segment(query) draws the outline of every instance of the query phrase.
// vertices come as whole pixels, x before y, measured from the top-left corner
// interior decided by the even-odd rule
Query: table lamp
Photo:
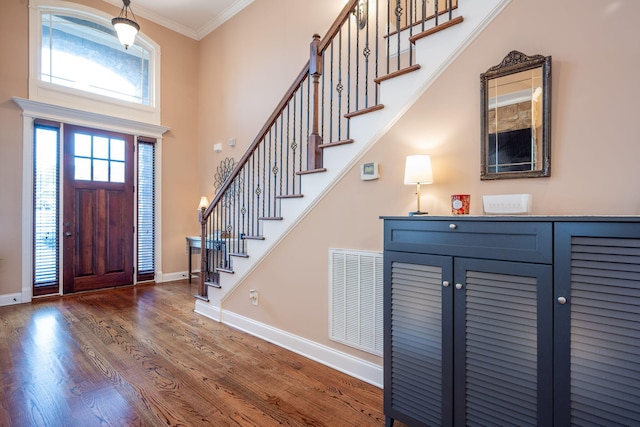
[[[429,184],[433,183],[433,179],[431,163],[429,155],[411,155],[406,157],[405,169],[404,184],[409,185],[416,184],[417,208],[416,212],[409,212],[409,216],[418,215],[424,215],[428,213],[420,211],[420,188],[421,184]]]

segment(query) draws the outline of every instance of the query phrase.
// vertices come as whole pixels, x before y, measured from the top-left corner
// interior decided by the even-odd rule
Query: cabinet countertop
[[[622,215],[618,216],[612,215],[555,215],[460,215],[438,216],[434,215],[422,215],[418,216],[380,216],[380,219],[387,220],[429,221],[506,221],[529,222],[539,222],[543,221],[556,222],[590,222],[594,221],[601,222],[640,222],[640,215]]]

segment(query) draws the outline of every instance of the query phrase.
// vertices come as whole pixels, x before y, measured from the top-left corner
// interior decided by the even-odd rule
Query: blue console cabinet
[[[640,217],[471,217],[384,217],[385,342],[384,347],[384,407],[388,427],[397,419],[410,426],[462,426],[475,425],[506,426],[633,425],[640,420]]]

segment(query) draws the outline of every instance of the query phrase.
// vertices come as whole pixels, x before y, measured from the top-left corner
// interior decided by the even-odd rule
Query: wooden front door
[[[133,283],[134,185],[133,136],[74,126],[65,125],[64,140],[64,193],[62,234],[63,244],[63,293],[69,293],[125,285]]]

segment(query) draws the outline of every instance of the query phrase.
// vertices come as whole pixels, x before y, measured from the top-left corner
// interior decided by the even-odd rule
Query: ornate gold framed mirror
[[[481,180],[512,178],[545,177],[550,176],[551,82],[551,56],[534,55],[529,56],[514,50],[509,53],[499,64],[491,68],[481,75]]]

